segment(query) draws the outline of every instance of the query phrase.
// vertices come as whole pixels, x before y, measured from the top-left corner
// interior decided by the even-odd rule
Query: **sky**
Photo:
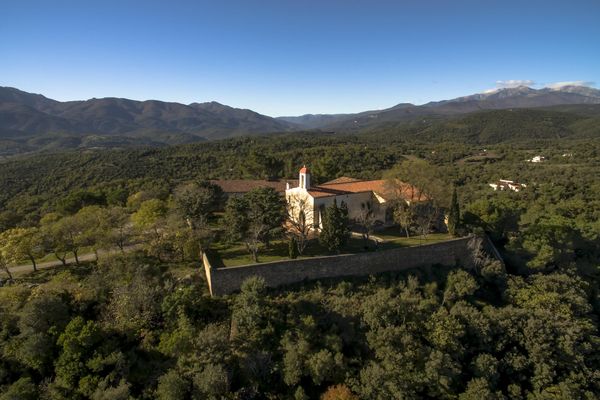
[[[596,87],[600,81],[600,1],[477,0],[363,1],[348,0],[210,1],[128,1],[0,0],[0,86],[10,86],[63,101],[107,97],[124,97],[139,100],[152,99],[185,103],[215,101],[235,107],[248,108],[270,116],[295,115],[310,113],[346,113],[385,108],[404,102],[421,104],[519,84],[542,87],[562,82],[577,82]]]

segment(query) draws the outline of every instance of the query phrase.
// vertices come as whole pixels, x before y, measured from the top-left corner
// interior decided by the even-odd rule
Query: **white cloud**
[[[546,84],[545,87],[552,89],[558,89],[562,87],[569,86],[581,86],[590,87],[594,85],[594,82],[586,81],[565,81],[563,82],[557,82]]]
[[[500,80],[496,81],[496,87],[501,89],[504,88],[513,88],[521,86],[532,86],[536,83],[532,80]]]

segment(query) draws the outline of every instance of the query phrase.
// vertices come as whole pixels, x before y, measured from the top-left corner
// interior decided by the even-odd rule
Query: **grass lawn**
[[[384,240],[385,241],[384,246],[392,243],[402,247],[411,246],[416,246],[435,243],[452,239],[454,237],[448,233],[434,233],[428,234],[425,238],[421,236],[416,236],[406,237],[404,231],[402,231],[397,227],[391,227],[374,233],[373,235]]]
[[[217,244],[212,248],[210,259],[213,267],[231,267],[250,264],[255,264],[251,257],[244,244],[238,244],[230,246],[222,244]],[[399,236],[399,231],[396,227],[396,231],[390,230],[385,230],[374,234],[379,238],[384,239],[383,243],[380,242],[377,247],[380,250],[384,250],[396,248],[423,245],[447,240],[453,237],[448,234],[430,234],[425,239],[418,237],[413,237],[407,238],[403,236]],[[259,263],[278,261],[289,260],[288,243],[286,240],[277,240],[272,242],[268,249],[263,247],[259,250],[258,257]],[[376,245],[372,239],[369,243],[365,249],[365,243],[361,238],[352,237],[346,246],[341,250],[340,254],[354,254],[369,251],[374,251]],[[303,255],[298,257],[299,259],[331,255],[336,255],[326,249],[316,240],[311,240],[306,249]]]

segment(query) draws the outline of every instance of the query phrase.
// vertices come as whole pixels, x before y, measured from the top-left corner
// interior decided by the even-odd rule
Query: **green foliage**
[[[211,214],[222,206],[223,194],[221,187],[210,182],[202,181],[203,182],[193,183],[181,186],[177,188],[174,194],[175,210],[188,224],[192,228],[197,225],[206,223]]]
[[[146,228],[151,227],[157,223],[166,215],[167,209],[165,202],[158,199],[151,199],[141,203],[140,208],[132,216],[132,222],[137,226],[141,228]]]
[[[57,207],[60,212],[67,214],[74,214],[82,208],[86,206],[97,205],[106,205],[106,200],[105,195],[101,193],[97,193],[89,191],[81,190],[72,192],[60,202]]]
[[[239,294],[223,298],[209,298],[199,276],[176,281],[164,265],[140,255],[130,254],[92,264],[87,275],[60,274],[30,290],[22,283],[0,288],[0,353],[0,390],[13,396],[108,399],[146,398],[219,399],[260,394],[269,398],[378,399],[401,398],[523,398],[541,396],[592,399],[596,391],[594,372],[598,370],[597,347],[597,320],[591,298],[596,286],[572,270],[565,272],[547,272],[521,276],[504,273],[504,285],[492,283],[500,278],[481,269],[468,272],[459,267],[415,271],[333,282],[303,284],[295,289],[267,289],[263,279],[254,277],[245,281]]]
[[[232,242],[241,241],[245,243],[248,250],[252,255],[255,262],[258,262],[259,244],[269,245],[270,240],[280,231],[285,217],[285,202],[279,194],[272,188],[256,188],[239,197],[235,196],[230,198],[227,203],[222,221],[228,240]]]
[[[295,259],[297,258],[299,254],[298,249],[298,244],[294,236],[289,241],[288,248],[289,258],[291,259]]]
[[[190,383],[175,370],[169,370],[166,374],[160,377],[158,381],[158,387],[156,393],[156,398],[162,400],[184,400],[189,398]]]
[[[468,296],[473,295],[478,288],[478,285],[474,278],[467,272],[462,270],[458,270],[449,274],[447,280],[443,298],[443,304],[447,302],[455,302]]]
[[[284,165],[283,161],[280,159],[264,153],[260,153],[256,151],[252,151],[247,159],[245,163],[245,169],[250,176],[255,176],[264,179],[275,179],[282,175]]]
[[[13,383],[0,394],[0,400],[35,400],[39,398],[38,389],[34,382],[28,377],[22,377],[17,380]]]
[[[453,191],[448,216],[448,230],[450,234],[455,235],[457,234],[457,231],[460,227],[460,208],[458,202],[457,192],[455,187]]]
[[[334,199],[333,203],[329,206],[325,208],[322,214],[322,228],[319,234],[319,242],[330,251],[334,251],[338,252],[346,243],[350,236],[350,233],[347,207],[344,202],[338,207],[336,200]]]
[[[598,390],[598,279],[600,224],[600,185],[597,178],[600,150],[597,140],[552,139],[516,141],[489,146],[470,145],[484,138],[492,142],[531,128],[532,137],[562,132],[574,136],[582,126],[590,136],[594,128],[578,118],[539,111],[516,113],[503,123],[496,112],[384,130],[366,135],[300,135],[235,139],[160,149],[53,154],[4,160],[0,172],[0,231],[3,265],[48,252],[64,259],[75,251],[120,249],[124,252],[70,268],[41,270],[0,287],[0,391],[2,398],[90,398],[94,399],[157,398],[318,398],[323,395],[375,399],[406,398],[569,398],[594,399]],[[222,178],[296,177],[298,165],[310,164],[315,184],[344,175],[367,179],[388,176],[420,185],[433,202],[421,208],[406,205],[394,216],[408,234],[429,224],[430,211],[459,205],[450,195],[451,181],[459,187],[464,230],[488,232],[506,262],[482,260],[474,270],[434,267],[399,274],[299,284],[292,289],[266,289],[265,282],[254,277],[245,283],[240,293],[222,298],[209,298],[199,265],[178,262],[198,255],[198,225],[215,232],[211,239],[224,246],[224,239],[242,240],[259,251],[277,237],[284,210],[279,195],[262,191],[242,197],[231,196],[222,219],[216,198],[221,197],[204,180]],[[529,184],[522,192],[494,192],[486,185],[504,177]],[[416,135],[452,138],[452,142],[410,140]],[[522,161],[536,154],[546,155],[549,161],[535,165]],[[338,206],[337,232],[348,233],[343,227],[343,206]],[[144,247],[145,254],[129,246],[134,241]],[[330,251],[342,245],[339,234]],[[220,219],[223,238],[215,231]],[[401,164],[404,154],[414,161]]]

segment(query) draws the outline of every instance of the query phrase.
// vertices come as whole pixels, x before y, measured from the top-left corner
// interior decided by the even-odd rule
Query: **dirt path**
[[[31,263],[19,265],[9,267],[10,273],[17,275],[33,272],[33,267]],[[49,261],[45,262],[37,263],[37,270],[62,266],[62,263],[59,259],[54,261]],[[86,253],[78,257],[80,262],[83,261],[90,261],[95,260],[96,256],[94,253]],[[98,252],[99,258],[100,256],[117,254],[121,251],[117,249],[118,250],[101,250]],[[75,257],[65,259],[67,264],[71,264],[75,263]],[[125,253],[132,250],[137,246],[129,246],[124,249]]]

